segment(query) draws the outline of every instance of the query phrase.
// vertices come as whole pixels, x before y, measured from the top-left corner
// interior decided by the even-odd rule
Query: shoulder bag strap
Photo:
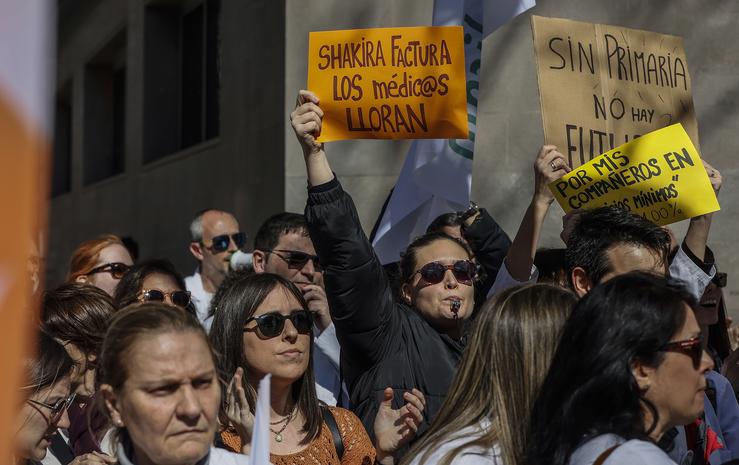
[[[329,429],[330,430],[339,461],[341,461],[344,453],[344,444],[338,426],[334,417],[332,413],[328,407],[321,406],[321,408],[323,419]]]
[[[603,465],[609,457],[620,445],[621,444],[617,444],[617,445],[611,447],[602,452],[593,463],[593,465]]]

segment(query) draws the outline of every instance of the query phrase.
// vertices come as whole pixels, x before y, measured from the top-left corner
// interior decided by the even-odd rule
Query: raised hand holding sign
[[[379,139],[467,138],[468,132],[463,27],[409,27],[317,32],[310,32],[308,86],[321,101],[321,107],[325,114],[319,141],[326,142],[335,140],[368,138]]]
[[[719,210],[715,189],[710,180],[708,171],[686,132],[679,123],[648,134],[612,150],[575,169],[560,179],[549,184],[550,189],[565,212],[613,205],[638,214],[661,226]]]

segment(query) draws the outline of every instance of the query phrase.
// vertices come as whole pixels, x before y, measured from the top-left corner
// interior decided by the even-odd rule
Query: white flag
[[[259,385],[255,411],[255,420],[251,446],[250,461],[252,465],[270,465],[269,435],[270,431],[270,396],[271,374],[268,374],[260,381]]]
[[[482,41],[485,36],[506,22],[535,5],[535,0],[435,0],[433,26],[461,25],[465,29],[465,62],[467,73],[467,103],[469,127],[469,139],[447,140],[416,140],[412,143],[397,182],[374,234],[373,246],[382,264],[399,261],[401,253],[416,236],[423,234],[431,221],[441,214],[466,208],[469,203],[471,184],[477,109]]]

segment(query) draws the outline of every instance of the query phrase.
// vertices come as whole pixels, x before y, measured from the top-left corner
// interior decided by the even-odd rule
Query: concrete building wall
[[[72,132],[71,192],[53,198],[51,203],[47,277],[49,285],[56,285],[64,279],[72,251],[82,241],[107,232],[131,237],[139,241],[141,258],[168,257],[183,273],[190,274],[196,264],[187,250],[189,239],[189,222],[196,211],[212,207],[234,212],[243,229],[252,237],[261,221],[284,206],[283,90],[284,72],[284,3],[279,1],[244,2],[223,0],[221,19],[221,78],[220,133],[218,137],[145,164],[143,156],[145,107],[143,78],[145,49],[144,9],[153,2],[117,0],[90,1],[74,0],[61,5],[58,63],[58,82],[60,87],[71,82]],[[85,64],[122,28],[126,28],[126,99],[125,172],[85,186],[82,173],[85,155],[82,141],[85,136]]]
[[[72,191],[52,200],[49,258],[49,274],[52,284],[63,276],[69,255],[78,242],[103,232],[133,235],[142,244],[141,256],[169,256],[182,271],[189,271],[194,264],[187,254],[187,223],[194,210],[215,205],[235,212],[250,236],[267,215],[284,209],[301,213],[305,206],[306,186],[303,158],[288,121],[298,89],[305,87],[309,31],[355,28],[427,25],[432,22],[433,0],[352,0],[268,0],[252,1],[222,0],[221,37],[222,54],[221,131],[218,139],[150,163],[142,163],[144,44],[142,2],[135,0],[77,0],[81,6],[75,14],[61,20],[59,60],[59,83],[71,82],[73,107]],[[732,313],[739,317],[739,256],[733,248],[733,236],[739,233],[737,140],[739,83],[739,44],[730,39],[739,14],[739,3],[727,0],[704,3],[691,0],[540,0],[535,8],[488,36],[483,46],[472,198],[489,209],[509,234],[514,235],[532,192],[532,163],[543,137],[529,15],[533,14],[612,24],[682,36],[687,50],[703,156],[723,172],[725,184],[720,197],[722,211],[716,215],[710,242],[717,254],[720,268],[730,274],[726,296]],[[83,185],[80,175],[82,165],[84,62],[125,24],[127,33],[127,77],[126,172],[89,186]],[[365,230],[369,232],[402,165],[408,141],[348,141],[328,144],[327,149],[332,166],[357,204]],[[555,204],[547,220],[542,246],[558,246],[561,211]],[[684,233],[686,224],[675,225],[679,237]]]

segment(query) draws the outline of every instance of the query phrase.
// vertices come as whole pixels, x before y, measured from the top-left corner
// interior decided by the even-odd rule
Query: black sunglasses
[[[126,272],[130,269],[130,266],[123,263],[117,262],[112,263],[108,263],[94,268],[85,274],[88,276],[93,274],[106,272],[110,272],[114,279],[121,279]]]
[[[318,256],[299,251],[276,249],[271,250],[264,250],[264,252],[273,254],[279,257],[285,261],[290,269],[302,269],[309,260],[311,260],[316,271],[320,272],[322,269]],[[285,253],[285,256],[281,255]]]
[[[170,300],[175,306],[184,308],[188,306],[191,300],[191,295],[189,291],[176,290],[169,293],[166,293],[158,289],[145,289],[140,292],[139,299],[142,302],[148,302],[152,301],[157,302],[164,302],[167,296]]]
[[[289,319],[298,332],[302,334],[307,334],[312,331],[313,321],[313,313],[307,310],[297,310],[286,316],[276,312],[264,314],[257,317],[249,318],[246,322],[256,321],[259,332],[266,338],[271,338],[281,335],[285,325],[285,321]],[[245,327],[244,332],[250,329]]]
[[[693,363],[694,369],[699,369],[703,354],[702,339],[701,337],[667,343],[659,348],[658,351],[667,351],[683,353],[689,356]]]
[[[247,234],[243,232],[239,232],[231,235],[226,234],[220,235],[213,237],[211,241],[211,245],[206,247],[210,249],[214,252],[219,253],[227,250],[229,247],[231,239],[238,249],[241,249],[246,244],[247,238]]]
[[[439,262],[431,262],[426,264],[413,274],[419,274],[424,281],[429,284],[437,284],[443,281],[446,271],[451,270],[455,278],[459,283],[467,285],[472,285],[477,272],[477,268],[474,263],[468,260],[459,260],[450,265],[446,265]]]
[[[712,281],[715,285],[721,288],[723,288],[727,286],[727,273],[721,272],[717,272]]]
[[[31,399],[28,399],[27,402],[31,404],[49,409],[51,414],[49,418],[49,424],[52,425],[56,424],[63,414],[71,404],[75,398],[76,393],[72,393],[71,395],[65,398],[59,400],[53,404],[49,404]]]

